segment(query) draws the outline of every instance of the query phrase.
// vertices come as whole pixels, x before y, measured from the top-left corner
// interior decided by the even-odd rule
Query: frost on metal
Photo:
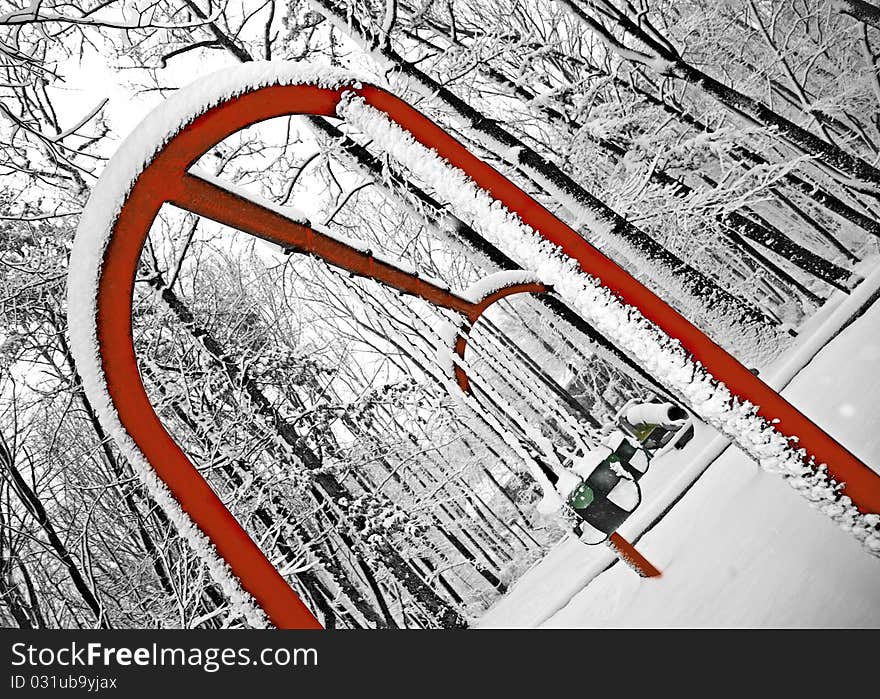
[[[266,617],[219,556],[210,542],[186,514],[153,470],[122,425],[112,405],[104,378],[96,335],[98,283],[105,253],[117,217],[138,176],[172,137],[206,111],[220,103],[266,86],[279,85],[312,84],[330,88],[359,85],[358,77],[326,68],[314,69],[284,62],[247,64],[215,73],[178,92],[146,117],[121,146],[104,171],[92,194],[80,220],[70,259],[68,290],[68,321],[71,339],[71,349],[87,395],[94,405],[100,421],[184,538],[207,564],[212,576],[223,589],[233,612],[243,616],[250,626],[267,626]]]
[[[535,283],[540,283],[541,279],[536,273],[525,270],[503,270],[486,275],[463,291],[461,296],[474,303],[478,303],[494,293],[503,289],[516,285]]]
[[[594,278],[581,271],[576,263],[480,188],[468,176],[413,139],[411,135],[353,94],[346,94],[337,112],[382,150],[423,181],[462,218],[468,220],[487,240],[504,250],[524,268],[533,269],[543,283],[548,284],[598,330],[638,362],[704,420],[724,434],[767,471],[779,474],[814,506],[855,536],[871,553],[880,556],[880,515],[860,513],[847,496],[840,494],[841,485],[829,478],[825,465],[805,461],[806,453],[757,413],[758,407],[733,395],[725,385],[715,380],[699,362],[695,362],[678,341],[668,336],[633,307],[620,302]]]

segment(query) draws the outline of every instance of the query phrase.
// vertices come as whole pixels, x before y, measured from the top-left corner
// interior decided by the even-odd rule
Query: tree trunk
[[[10,479],[11,486],[23,504],[45,534],[48,545],[63,565],[78,593],[93,615],[99,628],[111,628],[111,624],[101,603],[57,531],[40,498],[20,472],[13,456],[2,433],[0,433],[0,466]]]
[[[811,275],[845,291],[844,283],[850,278],[850,272],[822,258],[793,241],[781,231],[764,224],[755,223],[739,212],[735,211],[725,215],[718,214],[714,217],[722,224],[720,231],[738,249],[747,256],[752,258],[787,285],[793,288],[814,303],[820,303],[821,299],[773,262],[757,252],[742,240],[741,234],[780,255]],[[558,125],[570,135],[583,134],[614,162],[619,162],[626,154],[625,149],[609,140],[591,134],[581,123],[542,101],[538,108],[549,121]],[[537,95],[486,63],[481,63],[477,68],[501,88],[527,102],[534,100]],[[649,180],[662,187],[669,188],[677,197],[686,198],[695,191],[686,183],[669,174],[661,168],[652,168],[649,173]],[[408,36],[423,42],[427,41],[414,32],[407,32]],[[429,42],[430,47],[440,50],[437,46]],[[459,41],[456,46],[465,46]]]
[[[857,180],[846,184],[875,195],[880,195],[880,170],[867,162],[795,124],[757,100],[748,96],[710,76],[681,58],[668,43],[659,42],[639,25],[620,12],[615,22],[631,36],[648,47],[648,53],[626,48],[579,6],[579,0],[559,0],[573,15],[586,25],[608,48],[625,60],[643,65],[663,75],[678,78],[706,93],[735,114],[754,124],[774,129],[776,133],[800,152],[814,157],[839,172]],[[593,3],[586,0],[588,6]]]
[[[859,21],[870,25],[879,30],[880,30],[880,8],[870,3],[863,0],[833,0],[832,5],[840,12],[848,15]]]

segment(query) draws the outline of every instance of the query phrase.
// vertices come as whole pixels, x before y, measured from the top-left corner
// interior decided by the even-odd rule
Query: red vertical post
[[[654,566],[625,539],[619,533],[613,532],[608,540],[608,546],[614,550],[618,557],[641,576],[646,578],[661,577],[661,572]]]

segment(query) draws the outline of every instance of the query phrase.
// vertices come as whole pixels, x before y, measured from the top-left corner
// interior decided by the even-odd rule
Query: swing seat
[[[593,545],[605,542],[623,523],[641,503],[642,496],[638,481],[647,469],[647,457],[624,435],[618,432],[606,445],[614,445],[613,449],[568,496],[565,504],[579,518],[575,530],[582,542]]]

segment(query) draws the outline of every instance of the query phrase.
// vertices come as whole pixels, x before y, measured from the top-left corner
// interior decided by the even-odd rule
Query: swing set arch
[[[677,312],[496,170],[476,157],[450,135],[403,100],[381,88],[352,80],[332,87],[315,83],[244,85],[237,95],[207,108],[173,134],[140,171],[111,224],[108,239],[101,244],[93,313],[76,333],[95,340],[98,350],[96,373],[103,381],[109,403],[124,431],[194,523],[208,537],[223,560],[277,628],[320,628],[319,622],[223,504],[164,427],[148,399],[137,365],[132,334],[132,304],[136,268],[150,228],[164,203],[173,205],[302,253],[313,254],[356,275],[368,277],[462,314],[472,325],[493,302],[516,292],[545,293],[549,289],[537,281],[514,282],[479,300],[468,299],[323,233],[190,171],[194,162],[211,148],[235,132],[268,119],[296,114],[334,117],[345,93],[354,93],[468,176],[613,292],[675,338],[717,379],[726,383],[734,394],[759,406],[762,416],[778,419],[776,427],[782,434],[799,437],[800,444],[837,478],[846,482],[845,492],[863,512],[880,512],[880,478]],[[611,541],[623,559],[651,566],[618,535]],[[464,370],[456,366],[456,378],[463,391],[469,388]],[[453,349],[464,356],[466,337],[460,334]],[[77,360],[82,361],[84,339]]]

